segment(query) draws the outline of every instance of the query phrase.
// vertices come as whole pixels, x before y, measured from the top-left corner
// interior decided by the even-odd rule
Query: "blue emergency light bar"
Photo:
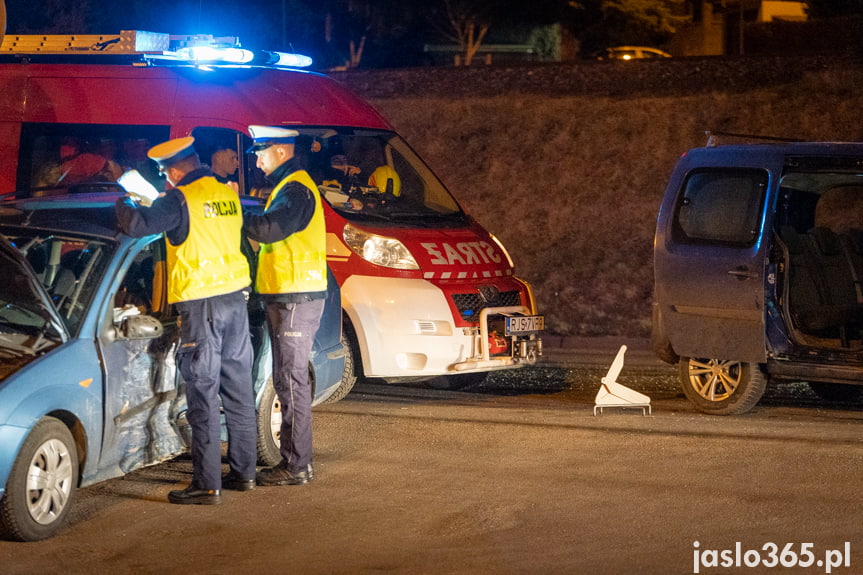
[[[203,65],[234,64],[261,65],[275,67],[307,67],[312,65],[312,59],[306,55],[268,51],[253,51],[236,47],[191,46],[182,48],[176,51],[176,59]]]
[[[89,54],[133,56],[147,63],[160,65],[183,64],[205,67],[214,66],[249,66],[302,68],[312,66],[312,59],[305,55],[271,51],[253,51],[242,48],[237,37],[214,37],[210,35],[175,36],[159,33],[131,30],[124,30],[118,35],[22,35],[5,37],[0,48],[0,53],[43,55],[68,55],[81,56]]]

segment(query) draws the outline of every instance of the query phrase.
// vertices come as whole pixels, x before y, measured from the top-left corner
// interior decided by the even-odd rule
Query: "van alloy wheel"
[[[766,378],[757,364],[727,360],[683,357],[679,360],[679,379],[684,392],[689,400],[703,413],[720,415],[735,415],[750,411],[762,397],[766,386]]]

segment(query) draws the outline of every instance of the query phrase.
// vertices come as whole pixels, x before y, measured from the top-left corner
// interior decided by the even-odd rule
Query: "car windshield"
[[[10,243],[24,255],[37,281],[44,287],[55,309],[70,334],[76,333],[102,276],[113,245],[105,240],[41,230],[18,228],[2,228],[0,231]],[[0,284],[0,333],[30,335],[51,332],[48,312],[44,310],[33,289],[22,290],[20,286],[27,286],[28,279],[19,277],[5,277]],[[14,276],[27,273],[16,269]]]
[[[467,218],[456,201],[431,171],[399,136],[388,131],[322,128],[298,128],[300,135],[297,139],[296,154],[304,159],[309,173],[319,188],[322,198],[343,217],[350,221],[404,227],[442,227],[463,226]]]

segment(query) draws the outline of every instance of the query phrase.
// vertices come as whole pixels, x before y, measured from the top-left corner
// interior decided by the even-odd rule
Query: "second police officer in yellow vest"
[[[255,289],[264,299],[273,352],[273,382],[281,403],[282,413],[280,443],[281,463],[271,468],[262,469],[257,475],[257,485],[298,485],[307,483],[313,478],[312,455],[312,422],[311,407],[312,395],[308,368],[310,354],[323,312],[327,288],[327,275],[324,215],[317,187],[295,154],[297,131],[278,127],[248,126],[255,143],[250,149],[257,157],[257,164],[274,186],[262,214],[246,212],[244,216],[244,231],[250,239],[260,242]]]

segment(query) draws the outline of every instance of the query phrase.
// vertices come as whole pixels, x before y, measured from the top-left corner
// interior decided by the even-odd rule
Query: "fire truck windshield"
[[[466,217],[458,204],[443,185],[403,140],[393,132],[324,128],[299,128],[300,136],[297,140],[297,153],[305,156],[308,171],[319,187],[323,199],[348,220],[372,223],[376,221],[384,222],[388,225],[431,226],[464,225]]]

